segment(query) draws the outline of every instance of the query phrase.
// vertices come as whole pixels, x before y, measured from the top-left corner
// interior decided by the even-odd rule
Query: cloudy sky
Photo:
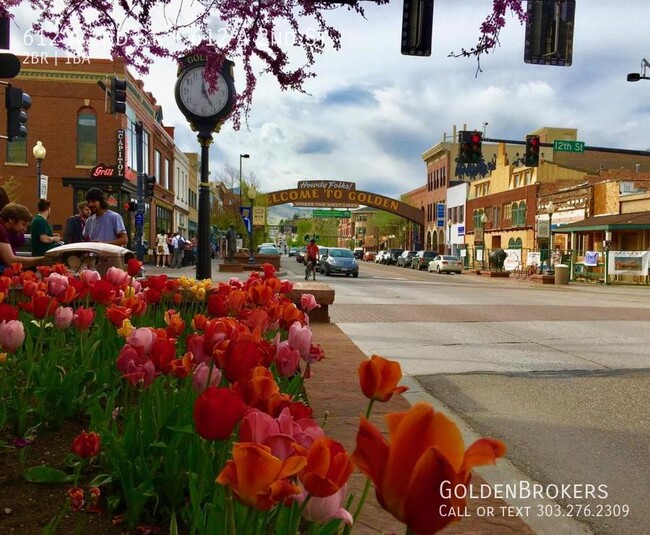
[[[211,150],[211,175],[216,176],[227,164],[239,168],[239,153],[249,153],[251,158],[243,162],[245,175],[253,171],[265,191],[294,187],[299,179],[353,180],[359,188],[395,197],[426,182],[426,171],[420,155],[452,131],[453,125],[481,130],[485,122],[488,138],[523,139],[527,133],[544,125],[578,128],[578,139],[589,145],[643,150],[650,147],[650,82],[627,83],[626,73],[641,71],[641,58],[650,57],[649,5],[646,0],[577,0],[572,67],[535,66],[523,62],[524,29],[515,17],[508,16],[508,24],[501,34],[499,48],[481,60],[482,71],[476,76],[477,64],[474,58],[449,58],[449,52],[471,47],[477,42],[479,25],[491,9],[492,0],[435,0],[433,50],[429,58],[408,57],[400,55],[401,0],[392,0],[388,6],[366,6],[366,20],[346,10],[335,10],[326,18],[342,32],[342,50],[329,49],[317,59],[314,71],[318,76],[305,84],[309,95],[282,91],[273,77],[263,74],[258,84],[247,126],[236,132],[227,124],[216,137]],[[197,141],[177,107],[173,95],[174,63],[160,60],[143,80],[163,107],[165,123],[176,127],[176,141],[184,151],[199,151]],[[17,13],[19,22],[29,20],[26,6]],[[12,41],[12,51],[23,52],[23,43]],[[236,69],[236,83],[242,84],[243,71]]]

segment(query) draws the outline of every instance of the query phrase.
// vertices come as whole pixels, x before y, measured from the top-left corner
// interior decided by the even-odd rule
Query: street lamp
[[[629,73],[627,76],[627,82],[636,82],[642,79],[650,79],[650,77],[646,76],[646,68],[650,66],[650,62],[644,58],[643,58],[641,63],[642,67],[642,73]]]
[[[240,154],[239,157],[239,205],[241,208],[242,204],[242,159],[246,159],[250,158],[250,154]]]
[[[37,173],[37,200],[41,198],[41,189],[42,167],[42,162],[45,157],[47,152],[40,139],[33,148],[33,154],[36,159],[37,165],[36,171]]]
[[[548,247],[547,267],[548,266],[547,272],[551,272],[551,253],[552,231],[552,216],[555,210],[555,205],[550,200],[546,206],[546,211],[549,217],[549,228]]]
[[[250,211],[251,209],[250,218],[251,223],[250,240],[250,255],[248,261],[249,264],[254,264],[255,262],[254,254],[253,249],[254,245],[253,234],[253,212],[254,202],[257,195],[256,189],[252,186],[247,190],[247,195],[250,201]]]
[[[483,231],[482,252],[482,257],[481,261],[482,269],[484,269],[485,265],[485,246],[484,244],[485,240],[485,236],[484,229],[485,225],[488,220],[488,217],[485,212],[481,215],[481,216],[480,220],[482,225]]]
[[[448,238],[449,254],[453,256],[453,250],[451,240],[451,235],[452,223],[451,219],[447,219],[448,234]]]

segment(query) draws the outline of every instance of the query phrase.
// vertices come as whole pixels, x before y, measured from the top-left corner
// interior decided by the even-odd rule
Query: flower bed
[[[165,527],[171,533],[332,533],[350,529],[373,482],[380,504],[415,533],[435,533],[454,518],[430,513],[437,503],[461,508],[465,500],[440,497],[438,482],[449,480],[453,485],[467,485],[473,465],[494,461],[505,450],[500,442],[483,438],[466,451],[455,425],[422,403],[407,411],[388,415],[390,438],[388,442],[370,422],[372,406],[401,391],[399,365],[376,356],[360,365],[360,388],[370,401],[366,415],[361,421],[355,451],[350,455],[340,443],[327,436],[327,426],[314,420],[303,386],[324,356],[319,346],[313,344],[307,311],[318,306],[312,296],[303,296],[299,307],[287,297],[293,285],[275,278],[271,265],[246,279],[217,284],[159,276],[136,280],[140,265],[132,261],[127,272],[111,268],[103,279],[90,270],[71,277],[61,265],[26,273],[11,267],[0,279],[0,311],[1,379],[0,423],[6,443],[28,452],[46,432],[77,418],[86,428],[74,438],[64,469],[25,463],[25,477],[34,483],[63,484],[69,503],[46,526],[50,534],[70,511],[104,514],[133,533]],[[355,468],[369,476],[363,496],[346,497],[346,482]]]

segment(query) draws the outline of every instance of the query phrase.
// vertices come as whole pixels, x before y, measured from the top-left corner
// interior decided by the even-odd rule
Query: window
[[[161,169],[161,165],[162,157],[161,153],[157,150],[155,150],[154,153],[154,175],[156,178],[157,183],[162,184]]]
[[[504,204],[503,207],[503,216],[504,220],[512,220],[512,205],[510,204]]]
[[[160,206],[156,206],[156,222],[158,230],[162,230],[168,232],[172,229],[171,220],[172,222],[172,212],[169,210]]]
[[[512,226],[526,226],[526,205],[525,201],[521,201],[518,205],[516,202],[512,204],[511,212],[512,210]]]
[[[165,170],[164,187],[167,189],[171,189],[172,181],[172,171],[171,164],[170,160],[169,160],[165,158],[164,160],[165,166]]]
[[[6,143],[6,163],[27,163],[27,142],[26,138],[21,139],[19,138]]]
[[[492,217],[491,219],[494,223],[495,227],[499,228],[501,227],[500,214],[500,207],[498,206],[493,206],[492,209]]]
[[[459,206],[458,209],[458,223],[464,223],[464,206]]]
[[[522,247],[522,239],[520,238],[510,238],[508,244],[508,248],[511,249],[521,249]]]
[[[77,118],[77,165],[86,166],[93,166],[97,164],[97,121],[95,112],[90,108],[82,108],[79,112]]]

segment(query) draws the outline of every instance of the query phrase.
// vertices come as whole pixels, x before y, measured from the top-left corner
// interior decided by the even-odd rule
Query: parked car
[[[355,248],[353,252],[354,257],[357,259],[361,260],[363,257],[364,253],[363,248]]]
[[[273,245],[262,245],[258,247],[257,253],[263,255],[267,254],[268,255],[280,255],[280,251]]]
[[[318,269],[321,264],[321,259],[322,257],[327,255],[329,249],[330,248],[326,247],[319,246],[319,251],[316,263],[316,267],[318,271]]]
[[[363,261],[367,262],[371,262],[375,260],[376,254],[374,251],[366,251],[363,256]]]
[[[399,267],[410,267],[413,256],[416,254],[416,251],[410,251],[406,250],[397,258],[396,265]]]
[[[392,248],[388,250],[388,255],[386,258],[384,263],[387,265],[394,265],[397,263],[397,259],[404,251],[404,249],[398,248]]]
[[[433,260],[437,255],[437,253],[433,251],[426,251],[418,251],[416,255],[412,259],[411,268],[420,270],[423,269],[428,269],[429,262]]]
[[[289,257],[293,256],[297,256],[297,255],[299,251],[298,247],[290,247],[288,251],[288,255]]]
[[[296,261],[299,263],[304,263],[305,259],[306,250],[306,246],[301,246],[296,256]]]
[[[329,248],[327,254],[321,258],[320,272],[326,275],[339,274],[351,275],[357,279],[359,273],[358,268],[358,261],[354,256],[353,252],[348,249],[342,248]]]
[[[386,259],[389,255],[389,252],[386,250],[381,250],[383,251],[379,251],[375,257],[375,263],[384,264],[386,260]]]
[[[429,262],[428,269],[429,272],[446,273],[448,274],[453,272],[461,274],[463,266],[462,261],[457,257],[445,255],[439,255]]]

